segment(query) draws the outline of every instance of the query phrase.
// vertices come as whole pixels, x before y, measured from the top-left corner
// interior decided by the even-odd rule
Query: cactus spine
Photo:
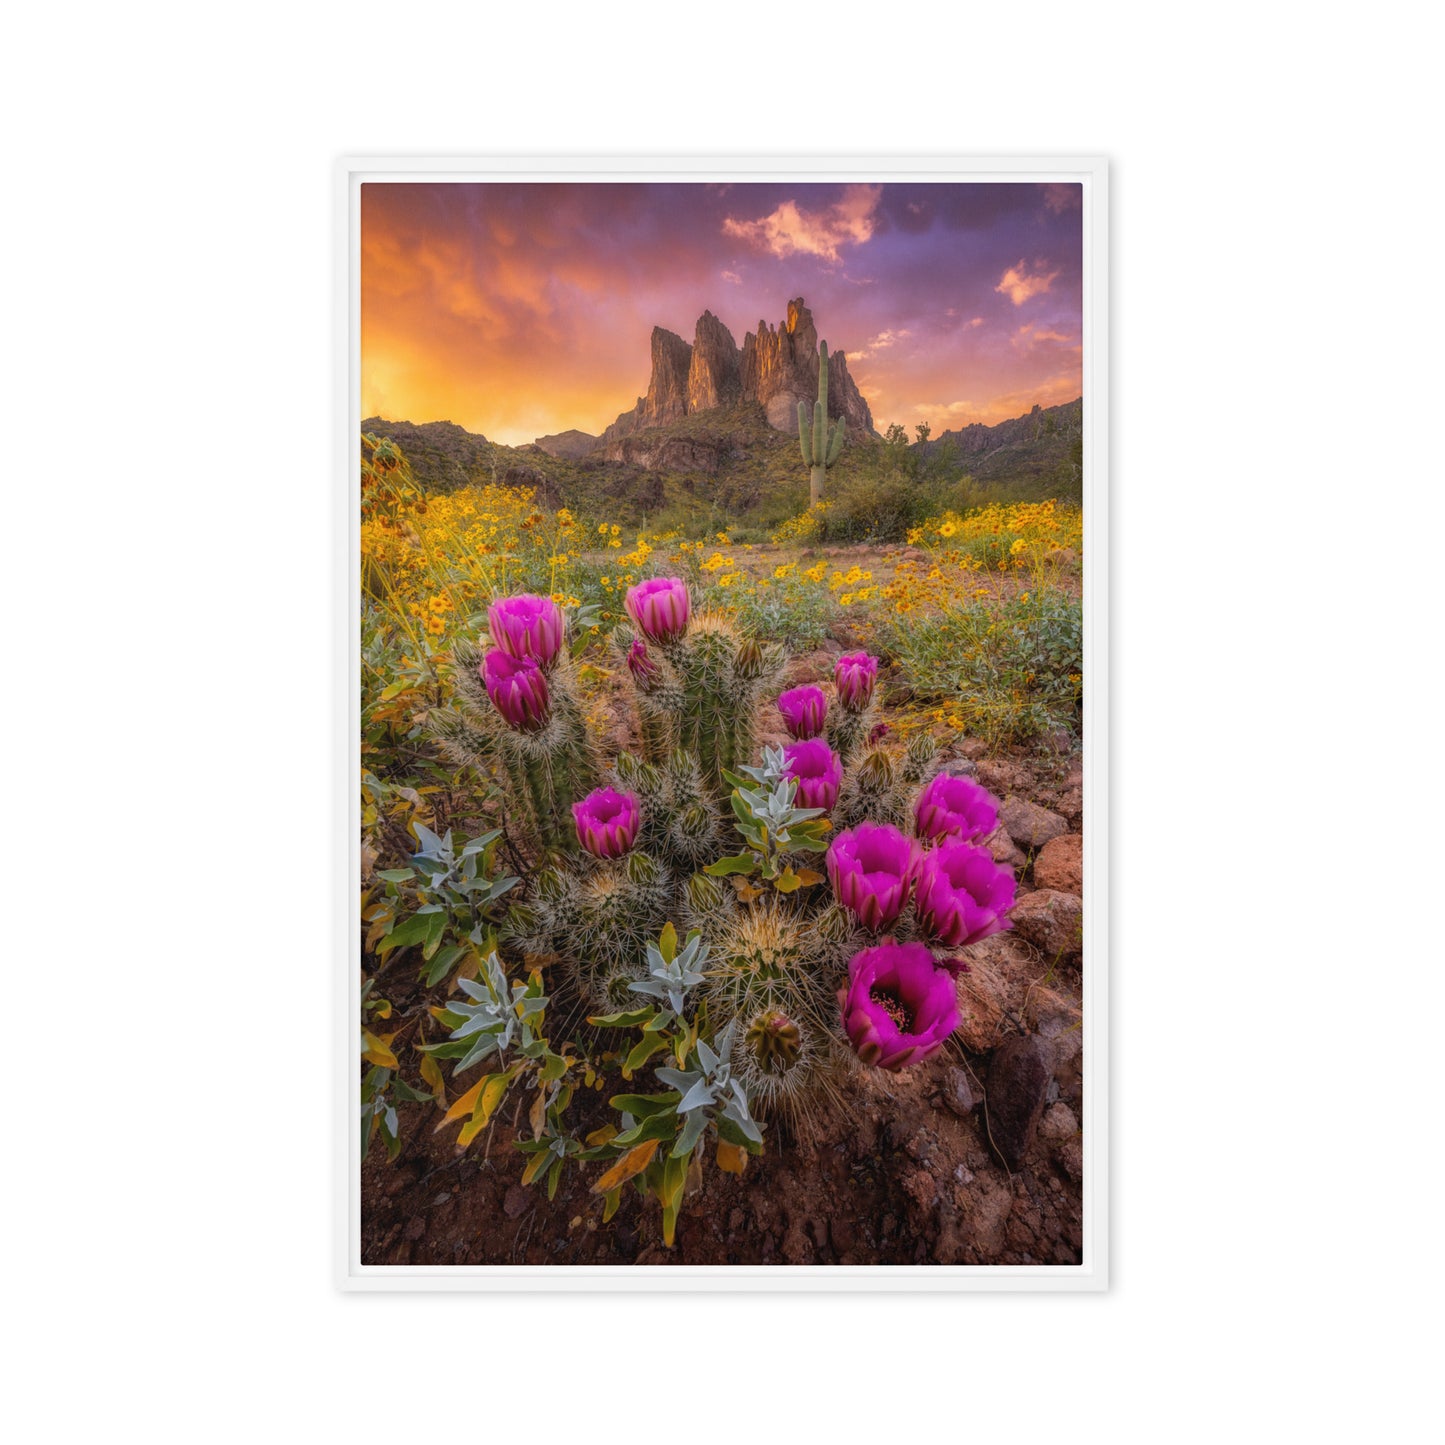
[[[845,423],[841,417],[830,424],[828,420],[828,352],[825,340],[820,347],[818,399],[809,418],[807,402],[799,401],[798,410],[800,447],[804,464],[810,467],[810,506],[815,506],[823,500],[827,470],[834,466],[841,452],[845,434]]]

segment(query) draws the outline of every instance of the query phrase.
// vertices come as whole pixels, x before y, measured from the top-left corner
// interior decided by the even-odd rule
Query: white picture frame
[[[629,1290],[1100,1291],[1109,1283],[1109,279],[1109,170],[1099,157],[517,156],[507,156],[351,156],[337,162],[334,182],[335,272],[334,710],[334,815],[348,836],[333,879],[335,1000],[335,1280],[347,1291]],[[360,609],[358,478],[360,463],[360,194],[366,182],[748,182],[906,182],[1071,182],[1082,187],[1083,267],[1082,271],[1084,716],[1083,739],[1084,934],[1083,1011],[1083,1251],[1079,1265],[598,1265],[367,1266],[361,1262],[359,1076],[356,1066],[360,932],[355,883],[361,866],[357,786]]]

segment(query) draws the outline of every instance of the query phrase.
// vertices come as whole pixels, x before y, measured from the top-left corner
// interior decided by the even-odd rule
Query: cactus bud
[[[661,878],[661,868],[657,861],[644,853],[635,851],[627,856],[627,873],[629,881],[636,887],[650,888],[656,886]]]
[[[820,938],[825,942],[831,944],[839,944],[850,938],[854,930],[854,924],[851,916],[846,909],[836,903],[827,906],[816,918],[814,926]]]
[[[868,752],[857,766],[857,777],[861,786],[881,790],[892,786],[895,774],[893,760],[887,752],[881,749],[875,749]]]
[[[746,1043],[753,1052],[762,1071],[767,1074],[782,1074],[797,1062],[801,1051],[801,1034],[798,1026],[782,1012],[769,1009],[753,1019],[746,1032]]]
[[[746,679],[753,679],[761,675],[764,659],[763,649],[755,639],[748,639],[739,646],[735,660],[735,668],[739,676]]]
[[[724,898],[722,884],[715,878],[703,873],[696,873],[687,880],[687,887],[690,906],[698,913],[708,913],[715,912],[723,906]]]

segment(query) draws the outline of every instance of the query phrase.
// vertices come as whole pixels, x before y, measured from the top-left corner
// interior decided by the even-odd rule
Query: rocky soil
[[[369,1264],[1079,1264],[1082,1237],[1081,858],[1082,772],[1079,757],[1061,737],[1030,753],[986,758],[981,745],[966,741],[945,760],[949,769],[974,775],[1003,801],[1002,823],[988,844],[1021,878],[1014,929],[970,949],[970,971],[959,979],[962,1026],[947,1048],[898,1077],[872,1072],[817,1118],[807,1136],[790,1140],[774,1127],[765,1153],[736,1178],[708,1163],[685,1204],[674,1250],[662,1247],[658,1206],[630,1189],[607,1227],[585,1172],[570,1169],[551,1204],[542,1189],[520,1186],[521,1158],[511,1146],[524,1122],[505,1109],[488,1131],[460,1156],[454,1150],[455,1127],[435,1134],[436,1108],[413,1104],[402,1108],[404,1150],[394,1165],[375,1147],[363,1168],[363,1261]],[[605,1098],[581,1095],[574,1106],[585,1129],[605,1122]],[[794,663],[798,680],[831,666],[831,648]]]

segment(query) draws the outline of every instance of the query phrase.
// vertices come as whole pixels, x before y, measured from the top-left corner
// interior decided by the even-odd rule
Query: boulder
[[[1034,1139],[1045,1105],[1051,1075],[1044,1052],[1034,1036],[1015,1035],[995,1049],[988,1070],[985,1112],[987,1142],[1002,1163],[1011,1170],[1018,1170]]]
[[[1050,889],[1039,889],[1022,897],[1011,912],[1010,916],[1017,933],[1052,958],[1079,953],[1082,948],[1082,902],[1077,895]]]
[[[1051,839],[1046,843],[1034,861],[1033,880],[1038,888],[1082,895],[1082,835],[1067,833]]]
[[[1038,850],[1053,839],[1070,831],[1066,820],[1059,815],[1017,796],[1010,795],[1003,800],[1000,810],[1002,824],[1014,841],[1022,848]]]

